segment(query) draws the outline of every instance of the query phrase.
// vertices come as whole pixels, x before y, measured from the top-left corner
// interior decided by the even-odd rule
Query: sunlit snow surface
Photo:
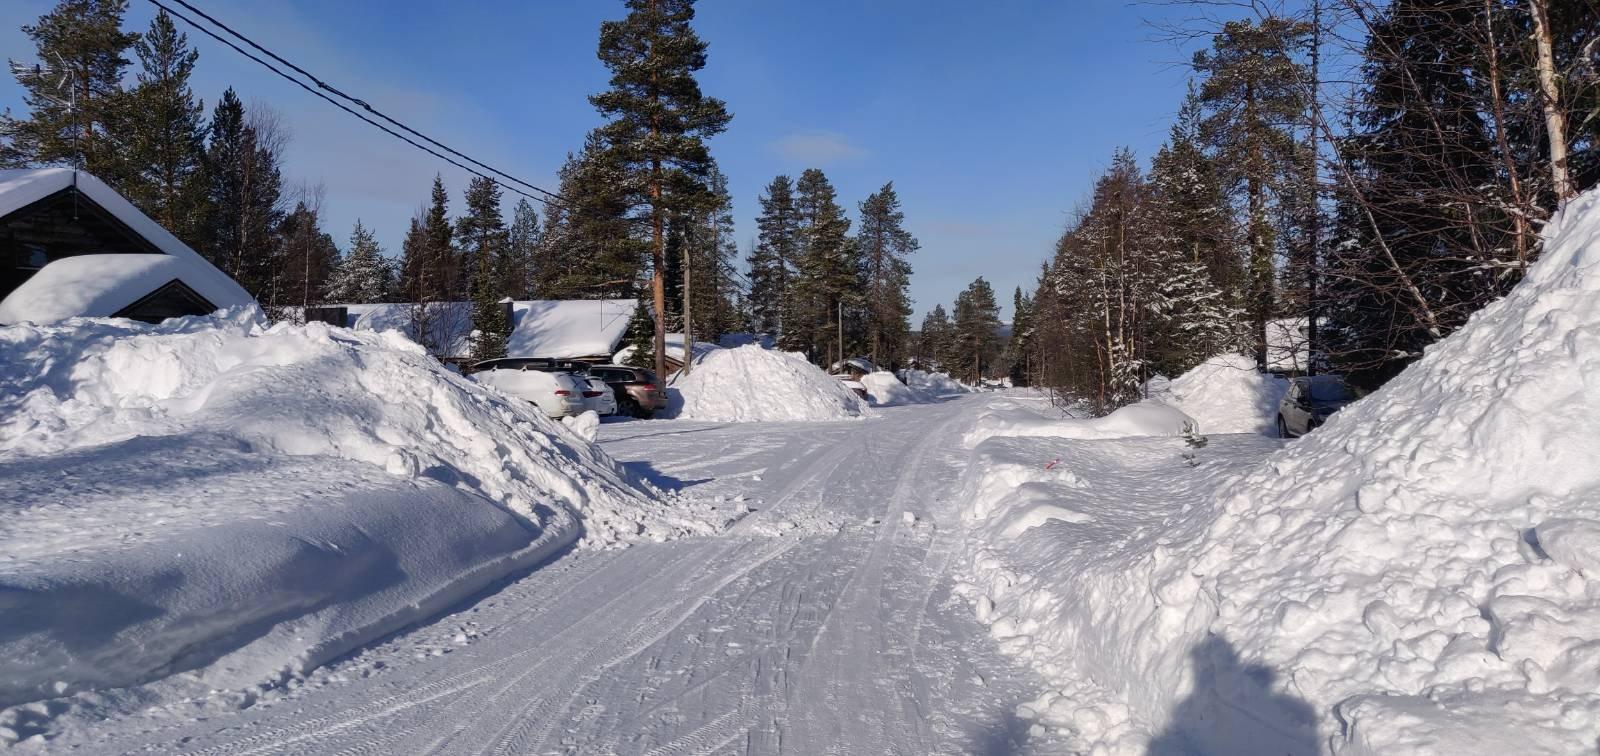
[[[1034,664],[1057,688],[1020,710],[1081,746],[1111,753],[1174,752],[1587,753],[1600,744],[1600,579],[1593,554],[1600,532],[1600,269],[1600,194],[1578,198],[1548,229],[1545,255],[1510,295],[1481,312],[1382,390],[1343,410],[1321,429],[1276,451],[1262,435],[1215,435],[1198,451],[1176,437],[1094,442],[999,436],[978,446],[966,479],[967,514],[982,537],[971,555],[974,605],[1004,648]],[[1090,522],[1055,520],[1016,533],[1016,511],[1056,504],[1093,516]],[[1261,427],[1254,413],[1235,427]],[[996,409],[1002,419],[1026,410]]]

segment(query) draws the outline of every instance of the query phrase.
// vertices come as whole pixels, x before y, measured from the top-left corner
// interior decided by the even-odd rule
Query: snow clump
[[[1151,381],[1149,386],[1151,398],[1175,407],[1196,420],[1209,434],[1256,433],[1275,435],[1275,420],[1279,401],[1289,386],[1286,379],[1258,372],[1253,358],[1239,354],[1225,354],[1211,358],[1171,381]]]

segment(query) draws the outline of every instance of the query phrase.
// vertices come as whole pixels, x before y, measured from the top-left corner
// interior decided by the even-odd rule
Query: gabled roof
[[[101,181],[88,173],[65,168],[0,170],[0,218],[4,218],[65,191],[76,189],[81,197],[99,207],[160,253],[151,254],[144,250],[106,250],[109,254],[76,255],[51,261],[0,302],[0,323],[34,322],[49,323],[76,316],[104,317],[112,315],[176,279],[219,308],[252,304],[256,301],[239,285]]]

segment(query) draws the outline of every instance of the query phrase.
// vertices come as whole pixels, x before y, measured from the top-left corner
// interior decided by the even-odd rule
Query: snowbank
[[[181,318],[154,327],[118,320],[74,319],[60,325],[0,327],[0,467],[0,706],[98,688],[133,685],[188,670],[206,688],[237,688],[305,670],[367,641],[429,615],[574,543],[597,547],[713,530],[721,517],[708,506],[664,506],[665,495],[633,477],[592,445],[527,405],[452,375],[400,334],[351,331],[318,324],[265,326],[252,307],[215,318]]]
[[[994,436],[1013,436],[1067,438],[1087,440],[1153,436],[1180,436],[1190,433],[1199,434],[1203,429],[1197,421],[1174,407],[1156,401],[1145,401],[1120,408],[1100,418],[1047,418],[1028,408],[1012,403],[1002,408],[988,411],[979,417],[974,426],[964,437],[965,446],[971,448]]]
[[[1275,421],[1279,401],[1289,386],[1285,378],[1259,373],[1252,357],[1238,354],[1225,354],[1210,359],[1173,380],[1162,382],[1152,381],[1149,388],[1152,398],[1175,407],[1196,420],[1209,434],[1250,433],[1276,434]]]
[[[1058,687],[1020,712],[1105,752],[1305,753],[1589,753],[1600,739],[1600,584],[1594,554],[1600,531],[1600,266],[1600,194],[1588,193],[1550,223],[1544,256],[1510,295],[1486,308],[1387,386],[1332,418],[1327,425],[1241,473],[1213,454],[1219,439],[1185,463],[1182,449],[1061,443],[1047,450],[1027,449],[1007,438],[979,446],[968,479],[969,510],[986,543],[974,556],[974,601],[991,628]],[[1056,522],[1007,540],[1000,531],[1013,507],[1037,500],[1089,511],[1121,490],[1115,511],[1144,524],[1115,539],[1070,530],[1088,525]],[[1018,464],[1040,452],[1058,454],[1078,487],[1068,486]]]
[[[912,388],[901,382],[891,371],[876,371],[863,376],[860,382],[868,393],[870,401],[877,406],[886,406],[924,403],[930,401],[934,398],[921,390]]]
[[[942,395],[968,393],[970,388],[951,378],[948,374],[940,372],[930,372],[918,370],[907,370],[905,373],[907,386],[938,396]]]
[[[865,402],[835,379],[799,355],[748,345],[736,348],[712,350],[673,386],[675,418],[725,422],[814,421],[857,418],[870,412]]]

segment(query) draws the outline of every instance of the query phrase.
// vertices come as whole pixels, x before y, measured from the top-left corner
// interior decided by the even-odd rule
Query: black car
[[[1291,378],[1288,390],[1280,402],[1276,422],[1280,437],[1286,438],[1303,435],[1323,424],[1333,414],[1359,398],[1341,376],[1334,374]]]

